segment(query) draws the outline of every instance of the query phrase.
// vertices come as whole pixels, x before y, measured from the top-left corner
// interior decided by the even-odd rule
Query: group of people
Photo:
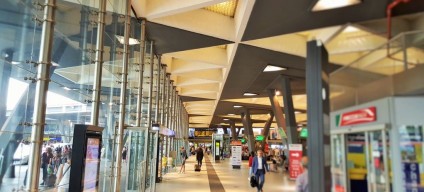
[[[257,182],[257,191],[259,192],[263,192],[263,188],[265,181],[265,176],[266,172],[270,172],[270,168],[268,166],[267,159],[264,155],[264,153],[262,150],[258,150],[256,155],[256,157],[254,152],[251,152],[249,159],[249,178],[250,180],[253,174],[254,178]],[[304,156],[301,160],[303,170],[302,174],[299,175],[296,181],[296,192],[308,192],[308,172],[307,168],[308,162],[308,158]]]
[[[46,146],[42,155],[41,161],[42,177],[43,181],[40,185],[49,187],[56,186],[58,187],[58,191],[62,191],[67,192],[69,188],[70,168],[71,167],[72,151],[71,147],[67,145],[63,146],[57,146],[53,152],[53,147],[49,146]]]
[[[193,145],[190,149],[190,154],[196,155],[197,165],[202,166],[202,163],[204,155],[204,151],[203,147],[199,146],[195,151]],[[185,164],[188,157],[187,153],[184,147],[181,147],[180,151],[181,159],[181,167],[179,173],[185,173]],[[206,152],[208,151],[208,148],[205,148]],[[210,154],[210,151],[209,152]]]

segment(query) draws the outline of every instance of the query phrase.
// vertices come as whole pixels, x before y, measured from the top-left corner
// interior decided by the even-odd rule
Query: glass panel
[[[403,173],[404,191],[411,192],[419,192],[424,191],[424,167],[423,156],[424,152],[423,145],[423,137],[424,127],[420,125],[414,126],[410,125],[408,126],[401,126],[399,130],[400,138],[400,143],[402,167]]]
[[[141,190],[141,184],[144,183],[144,175],[145,171],[142,166],[145,165],[146,158],[145,151],[145,147],[147,147],[147,129],[146,129],[142,131],[131,131],[130,134],[128,153],[129,154],[128,171],[127,190]]]
[[[332,148],[331,153],[332,151],[332,171],[333,187],[335,192],[342,192],[347,191],[346,188],[346,178],[345,157],[345,150],[344,139],[344,135],[333,135],[332,138],[332,142],[331,144]]]
[[[386,184],[388,182],[386,175],[388,170],[386,170],[385,164],[387,160],[387,155],[383,153],[385,152],[384,145],[382,131],[376,131],[374,132],[369,132],[368,134],[370,147],[368,159],[369,170],[368,177],[368,181],[370,184],[370,191],[375,192],[384,192],[389,190]]]

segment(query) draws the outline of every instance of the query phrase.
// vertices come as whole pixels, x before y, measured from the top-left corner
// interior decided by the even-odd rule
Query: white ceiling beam
[[[176,52],[164,54],[165,56],[170,57],[176,58],[189,61],[205,63],[224,67],[228,66],[227,55],[227,53],[226,49],[224,49],[217,47],[209,47],[207,48],[203,48],[192,50]]]
[[[170,72],[175,75],[182,73],[197,71],[202,70],[213,69],[222,68],[223,66],[214,65],[206,63],[197,62],[184,60],[180,59],[174,58],[172,62],[172,66]]]
[[[241,42],[241,40],[245,30],[252,11],[256,0],[239,0],[238,4],[234,18],[235,22],[235,42]]]

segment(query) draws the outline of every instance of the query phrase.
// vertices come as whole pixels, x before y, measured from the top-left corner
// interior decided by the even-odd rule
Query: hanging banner
[[[290,144],[289,147],[289,171],[290,179],[295,180],[302,172],[301,159],[303,155],[302,146],[301,144]]]

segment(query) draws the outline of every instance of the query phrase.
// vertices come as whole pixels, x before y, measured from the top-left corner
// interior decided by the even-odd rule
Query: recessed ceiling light
[[[231,113],[227,115],[231,116],[234,116],[236,114]]]
[[[300,114],[302,112],[298,111],[293,112],[296,114]]]
[[[281,96],[281,92],[278,90],[276,90],[275,95],[279,96],[280,94]]]
[[[129,38],[129,45],[133,45],[138,44],[141,42],[138,40],[133,38]],[[121,44],[125,44],[124,43],[125,40],[123,36],[115,35],[115,36]]]
[[[353,5],[361,3],[361,0],[319,0],[314,6],[312,9],[312,11],[321,11],[330,9],[334,9],[344,7]]]
[[[244,106],[238,105],[234,105],[234,108],[242,108]]]
[[[247,96],[255,96],[259,94],[246,92],[242,95]]]
[[[222,120],[227,121],[231,119],[225,118]]]
[[[271,65],[267,65],[267,67],[262,71],[265,72],[270,72],[279,71],[286,70],[288,69],[283,67]]]
[[[304,126],[302,124],[298,124],[299,127]]]

